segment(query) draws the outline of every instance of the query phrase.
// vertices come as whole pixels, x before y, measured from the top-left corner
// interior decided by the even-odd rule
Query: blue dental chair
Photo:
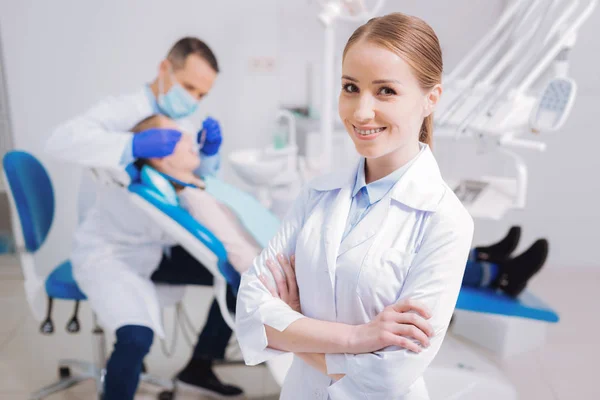
[[[214,277],[214,292],[224,319],[231,329],[235,331],[234,317],[228,310],[226,300],[227,285],[231,285],[236,294],[240,281],[240,275],[227,260],[227,253],[222,243],[209,231],[180,206],[179,200],[174,188],[168,180],[146,164],[141,170],[127,168],[132,182],[129,187],[133,202],[144,211],[181,246],[211,272]],[[231,209],[245,228],[262,248],[267,247],[269,241],[277,232],[280,222],[270,211],[265,208],[252,196],[215,178],[204,177],[207,192]]]
[[[4,179],[7,184],[12,212],[12,224],[25,281],[25,290],[28,302],[36,318],[43,321],[40,329],[42,333],[48,335],[54,333],[55,329],[51,314],[54,300],[75,301],[75,312],[65,327],[69,334],[79,332],[80,326],[77,316],[80,301],[86,300],[86,296],[79,288],[73,277],[71,263],[67,260],[56,266],[44,280],[36,272],[36,264],[35,255],[45,242],[53,222],[55,207],[54,194],[51,180],[43,165],[32,155],[23,151],[11,151],[4,156],[3,161]],[[94,317],[95,362],[68,359],[58,361],[59,380],[32,394],[30,399],[42,399],[90,379],[95,379],[98,399],[102,398],[104,367],[106,360],[106,347],[104,333]],[[143,373],[141,380],[168,389],[172,388],[172,382]],[[44,303],[48,303],[44,320]],[[72,369],[77,370],[77,374],[72,373]]]

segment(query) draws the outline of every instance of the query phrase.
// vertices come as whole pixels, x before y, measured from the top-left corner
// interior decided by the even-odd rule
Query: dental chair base
[[[105,335],[103,329],[98,325],[94,315],[94,322],[96,326],[93,332],[94,350],[94,362],[89,362],[80,360],[68,359],[59,360],[58,364],[59,380],[54,383],[44,387],[31,395],[29,400],[42,400],[56,393],[66,390],[83,382],[90,380],[95,381],[96,393],[96,399],[102,400],[104,383],[105,369],[98,366],[105,366],[107,360]],[[139,381],[168,390],[173,390],[173,384],[172,380],[158,377],[143,372]],[[78,372],[75,375],[73,369]]]
[[[515,388],[502,371],[487,358],[477,352],[474,348],[457,337],[449,333],[446,337],[440,351],[430,366],[425,372],[424,376],[431,400],[517,400],[518,396]]]
[[[48,397],[53,394],[66,390],[82,382],[92,379],[97,380],[101,380],[101,371],[96,366],[91,363],[75,360],[60,360],[58,361],[60,380],[39,390],[30,396],[30,400],[40,400]],[[82,372],[76,375],[71,375],[71,369],[76,369]],[[97,393],[99,399],[101,400],[101,392]]]
[[[517,300],[489,289],[479,289],[463,287],[458,299],[453,323],[451,327],[452,332],[488,349],[503,359],[528,351],[539,348],[544,345],[549,324],[559,322],[559,316],[553,309],[529,291],[524,291]]]
[[[39,390],[30,396],[30,400],[42,400],[54,394],[68,389],[84,381],[92,380],[96,380],[97,399],[102,400],[102,387],[105,373],[105,369],[100,369],[92,363],[75,360],[59,360],[59,372],[61,376],[60,380]],[[142,374],[140,381],[167,390],[173,390],[173,381],[146,374]],[[81,371],[76,375],[71,375],[72,368]]]
[[[501,358],[506,359],[516,355],[542,347],[546,340],[548,323],[544,322],[516,317],[503,316],[467,311],[457,310],[455,314],[455,320],[452,328],[452,332],[488,349]]]

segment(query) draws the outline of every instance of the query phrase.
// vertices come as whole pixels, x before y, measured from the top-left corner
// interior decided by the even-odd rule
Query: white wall
[[[304,104],[306,100],[306,62],[313,61],[319,74],[322,41],[321,28],[316,19],[317,0],[222,0],[218,1],[176,0],[165,2],[157,0],[106,0],[102,2],[58,0],[51,2],[28,0],[0,0],[0,33],[3,45],[16,146],[38,153],[53,126],[82,111],[104,96],[134,90],[154,77],[160,59],[177,38],[189,34],[204,38],[216,52],[223,71],[212,93],[202,106],[203,112],[212,114],[221,121],[225,135],[224,151],[266,142],[269,138],[273,113],[279,104]],[[552,241],[550,264],[560,266],[597,265],[594,252],[594,228],[600,224],[600,214],[592,208],[600,193],[600,181],[593,176],[598,169],[596,127],[592,117],[599,99],[598,46],[600,10],[584,27],[572,56],[572,74],[579,82],[581,94],[563,131],[548,137],[548,151],[544,154],[525,154],[530,168],[531,183],[527,210],[511,212],[501,224],[477,220],[476,243],[494,240],[512,223],[519,222],[524,226],[524,243],[529,244],[535,237],[544,236]],[[458,0],[450,1],[388,0],[384,12],[401,11],[422,17],[435,28],[443,47],[446,69],[450,69],[491,25],[504,5],[504,0]],[[78,171],[43,158],[48,164],[57,188],[57,220],[44,255],[51,263],[65,257],[70,247],[70,237],[75,221],[75,189]],[[251,57],[274,57],[276,64],[275,71],[268,73],[253,72],[249,67]],[[338,27],[338,60],[345,40],[357,25],[345,24]],[[439,142],[436,149],[442,159],[456,150],[451,144]],[[454,158],[463,160],[471,151],[462,149],[456,151]],[[442,163],[445,174],[453,169]],[[567,208],[574,198],[578,207]],[[232,177],[226,167],[225,176]]]

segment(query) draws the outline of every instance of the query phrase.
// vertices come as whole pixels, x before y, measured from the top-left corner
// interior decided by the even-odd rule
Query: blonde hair
[[[425,22],[418,17],[410,16],[400,13],[393,13],[382,17],[374,18],[358,28],[349,39],[344,49],[343,57],[345,58],[347,52],[351,46],[361,40],[365,40],[385,48],[400,56],[408,63],[423,89],[428,90],[441,83],[443,67],[442,53],[438,38],[433,29]],[[431,146],[433,131],[433,113],[423,120],[418,140]]]

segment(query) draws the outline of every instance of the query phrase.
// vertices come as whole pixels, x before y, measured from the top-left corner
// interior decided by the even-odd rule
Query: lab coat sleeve
[[[258,278],[262,273],[275,288],[274,278],[265,264],[268,259],[276,260],[276,255],[281,253],[288,257],[294,254],[298,233],[303,225],[305,212],[309,198],[309,189],[305,188],[296,200],[292,208],[282,222],[278,232],[268,245],[254,261],[252,267],[242,275],[241,283],[238,292],[236,312],[236,333],[245,361],[247,365],[256,365],[283,353],[277,350],[267,348],[268,344],[265,327],[267,325],[282,332],[292,323],[305,316],[293,310],[282,300],[273,296]]]
[[[328,374],[345,374],[345,376],[330,387],[329,392],[332,400],[352,399],[357,390],[365,394],[367,398],[384,400],[401,398],[424,372],[439,351],[456,304],[473,236],[473,221],[457,200],[454,205],[441,210],[430,216],[429,226],[426,230],[421,247],[414,259],[398,299],[412,299],[423,303],[431,312],[432,316],[429,321],[435,333],[430,342],[430,346],[418,354],[395,346],[372,353],[355,355],[351,354],[326,354]]]
[[[130,151],[133,138],[133,133],[129,131],[138,122],[151,115],[152,111],[150,106],[131,96],[121,96],[106,99],[79,116],[72,118],[55,129],[46,143],[46,152],[64,161],[73,162],[82,166],[122,170],[133,158],[132,154],[129,158],[127,152]]]

